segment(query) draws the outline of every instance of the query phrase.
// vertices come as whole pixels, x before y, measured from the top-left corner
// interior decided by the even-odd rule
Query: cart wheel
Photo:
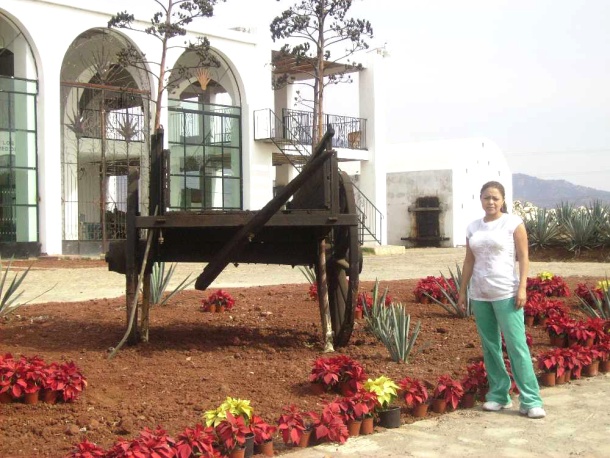
[[[359,274],[361,270],[361,251],[358,241],[358,226],[343,226],[333,229],[330,235],[329,251],[327,253],[327,271],[329,302],[332,325],[334,336],[334,346],[339,347],[347,345],[352,334],[354,322],[354,312],[357,300],[359,284]],[[356,214],[355,198],[351,181],[345,172],[340,172],[340,205],[342,213]]]

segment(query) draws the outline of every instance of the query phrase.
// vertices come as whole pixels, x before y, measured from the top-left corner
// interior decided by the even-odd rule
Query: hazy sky
[[[564,179],[574,183],[610,191],[610,0],[354,0],[352,17],[369,19],[376,33],[371,47],[385,45],[390,52],[395,89],[388,118],[388,141],[395,142],[485,136],[496,142],[504,152],[514,173],[524,173],[547,179]],[[298,2],[287,0],[230,0],[217,8],[218,17],[237,23],[259,22],[261,31],[265,33],[271,20],[282,10]]]

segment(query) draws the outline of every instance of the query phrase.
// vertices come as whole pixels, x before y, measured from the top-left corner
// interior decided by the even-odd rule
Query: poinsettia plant
[[[359,420],[365,417],[373,416],[377,401],[377,396],[373,393],[364,389],[361,389],[353,395],[341,398],[338,402],[341,413],[345,422],[352,420]]]
[[[263,418],[257,415],[253,415],[250,422],[250,428],[254,436],[254,440],[255,444],[259,445],[272,440],[273,434],[277,431],[277,427],[271,425],[264,421]]]
[[[529,291],[538,291],[546,296],[565,297],[570,295],[569,287],[563,278],[550,272],[541,272],[535,277],[528,277],[526,289]]]
[[[327,441],[341,444],[345,443],[349,436],[349,433],[346,425],[343,419],[341,407],[339,401],[334,401],[325,404],[321,415],[314,425],[315,436],[318,441]]]
[[[212,304],[218,307],[225,307],[225,310],[230,310],[234,307],[235,301],[233,297],[227,292],[221,289],[209,295],[208,298],[202,300],[202,308],[207,311]]]
[[[177,436],[174,447],[175,451],[175,457],[180,458],[187,458],[193,456],[203,456],[213,458],[219,458],[224,456],[218,448],[219,446],[215,429],[211,427],[205,427],[199,423],[193,428],[187,428]]]
[[[234,416],[229,412],[226,413],[226,419],[221,421],[215,428],[216,433],[222,444],[224,451],[228,456],[235,448],[242,447],[245,445],[246,435],[252,432],[246,424],[244,418],[241,416]]]
[[[433,395],[435,399],[443,399],[448,403],[446,404],[454,409],[456,409],[464,393],[464,389],[459,381],[452,378],[447,374],[439,376]]]
[[[304,431],[310,430],[319,419],[318,415],[312,411],[302,412],[295,404],[282,407],[283,412],[278,419],[278,428],[285,444],[291,444],[296,445],[299,443]]]
[[[171,458],[175,456],[173,448],[173,439],[167,435],[166,431],[160,428],[151,431],[149,428],[144,428],[135,439],[129,440],[120,438],[108,452],[106,456],[119,457],[148,457]]]
[[[375,379],[368,379],[364,384],[364,389],[376,395],[377,399],[377,408],[380,410],[388,409],[397,398],[400,387],[391,379],[385,376],[381,376]]]
[[[422,404],[428,401],[429,395],[425,382],[408,376],[407,376],[400,380],[398,384],[400,388],[399,394],[403,397],[407,406],[412,407]]]
[[[94,443],[90,442],[85,438],[83,441],[75,445],[75,446],[68,454],[65,458],[103,458],[107,456],[105,450]]]
[[[547,351],[540,353],[536,358],[537,360],[538,368],[544,372],[550,373],[551,372],[561,376],[565,367],[565,352],[560,348],[554,348]]]
[[[326,390],[338,389],[340,384],[346,385],[346,388],[351,394],[357,392],[366,378],[366,374],[363,367],[360,363],[349,357],[344,355],[329,357],[320,357],[315,360],[309,376],[309,381],[313,383],[319,383],[323,385]]]

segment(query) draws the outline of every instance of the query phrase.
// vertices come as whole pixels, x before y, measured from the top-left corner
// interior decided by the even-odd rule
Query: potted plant
[[[277,427],[270,425],[262,419],[264,418],[257,415],[253,415],[250,422],[250,428],[254,436],[255,451],[266,456],[274,456],[273,441],[273,434],[277,431]]]
[[[552,314],[548,317],[546,328],[549,335],[551,345],[562,348],[567,346],[567,340],[568,330],[574,322],[571,318],[557,314]]]
[[[600,361],[599,366],[599,371],[603,373],[607,373],[610,369],[610,336],[608,336],[599,343],[595,345],[595,348],[598,352]]]
[[[567,329],[568,343],[568,347],[577,344],[583,346],[591,347],[593,345],[596,334],[595,332],[590,330],[586,323],[582,321],[574,321]]]
[[[77,399],[87,386],[87,380],[76,365],[72,361],[60,364],[59,369],[59,375],[63,382],[63,388],[57,391],[60,391],[60,395],[64,402],[72,402]]]
[[[207,426],[216,427],[219,423],[227,418],[227,414],[229,413],[237,417],[242,417],[246,425],[249,424],[253,414],[253,409],[250,404],[250,400],[235,398],[229,396],[215,409],[208,410],[202,414],[204,418]]]
[[[39,395],[43,382],[46,377],[45,370],[46,363],[38,356],[33,356],[25,360],[23,366],[22,376],[26,383],[24,390],[24,403],[29,404],[36,404],[39,399]]]
[[[235,302],[234,298],[227,292],[221,289],[209,295],[207,299],[202,300],[202,310],[212,312],[222,312],[226,310],[230,310],[234,307]]]
[[[392,405],[397,398],[400,387],[391,379],[385,376],[381,376],[375,379],[368,379],[364,384],[364,389],[376,395],[377,399],[377,407],[376,411],[381,426],[388,428],[395,428],[400,426],[400,407]]]
[[[527,280],[527,285],[526,287],[528,291],[537,291],[548,297],[552,296],[559,297],[565,297],[569,296],[570,292],[566,282],[561,276],[554,275],[550,272],[541,272],[535,277],[529,277]]]
[[[318,442],[332,442],[342,444],[349,438],[349,432],[343,418],[341,406],[339,401],[334,401],[325,404],[323,408],[322,413],[314,425],[315,436]]]
[[[205,427],[200,424],[196,424],[194,428],[186,428],[183,432],[178,435],[174,445],[175,453],[175,457],[185,457],[198,456],[219,457],[223,456],[218,448],[219,446],[215,429],[211,427]]]
[[[107,456],[106,451],[102,448],[95,444],[89,441],[85,438],[84,440],[77,444],[75,446],[68,454],[65,458],[103,458]]]
[[[419,280],[413,292],[417,301],[423,304],[428,304],[431,297],[440,300],[442,299],[442,295],[438,283],[438,279],[433,276],[428,276]]]
[[[278,430],[281,432],[284,443],[302,447],[306,447],[308,445],[313,426],[318,421],[318,415],[311,411],[305,412],[301,411],[296,405],[283,406],[283,411],[278,420]]]
[[[408,376],[400,380],[398,384],[400,388],[399,394],[402,396],[408,408],[410,408],[414,417],[422,417],[426,416],[429,405],[428,401],[429,397],[427,388],[424,382]]]
[[[433,410],[437,413],[444,413],[443,400],[445,404],[445,408],[449,407],[452,409],[456,409],[463,395],[464,391],[460,382],[451,378],[449,375],[445,374],[439,377],[434,392]]]
[[[342,355],[326,358],[321,356],[315,360],[309,376],[309,380],[314,386],[314,392],[321,392],[333,390],[338,391],[347,396],[351,395],[358,391],[366,377],[364,369],[358,362],[347,356]]]
[[[246,424],[244,418],[241,416],[233,416],[230,412],[226,412],[226,419],[222,420],[215,428],[216,433],[221,442],[224,453],[231,458],[244,458],[245,450],[246,435],[252,432]]]
[[[537,360],[538,368],[543,371],[541,378],[541,384],[545,386],[554,386],[556,382],[557,373],[564,370],[564,355],[561,348],[555,348],[537,355]]]

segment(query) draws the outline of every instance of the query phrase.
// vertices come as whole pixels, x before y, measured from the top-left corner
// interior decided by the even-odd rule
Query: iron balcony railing
[[[280,119],[270,110],[258,110],[254,113],[255,119],[255,139],[280,139],[290,140],[305,145],[312,145],[313,121],[313,112],[288,109],[284,108]],[[331,145],[336,148],[366,149],[366,119],[327,114],[323,118],[323,126],[332,125],[335,131]]]

